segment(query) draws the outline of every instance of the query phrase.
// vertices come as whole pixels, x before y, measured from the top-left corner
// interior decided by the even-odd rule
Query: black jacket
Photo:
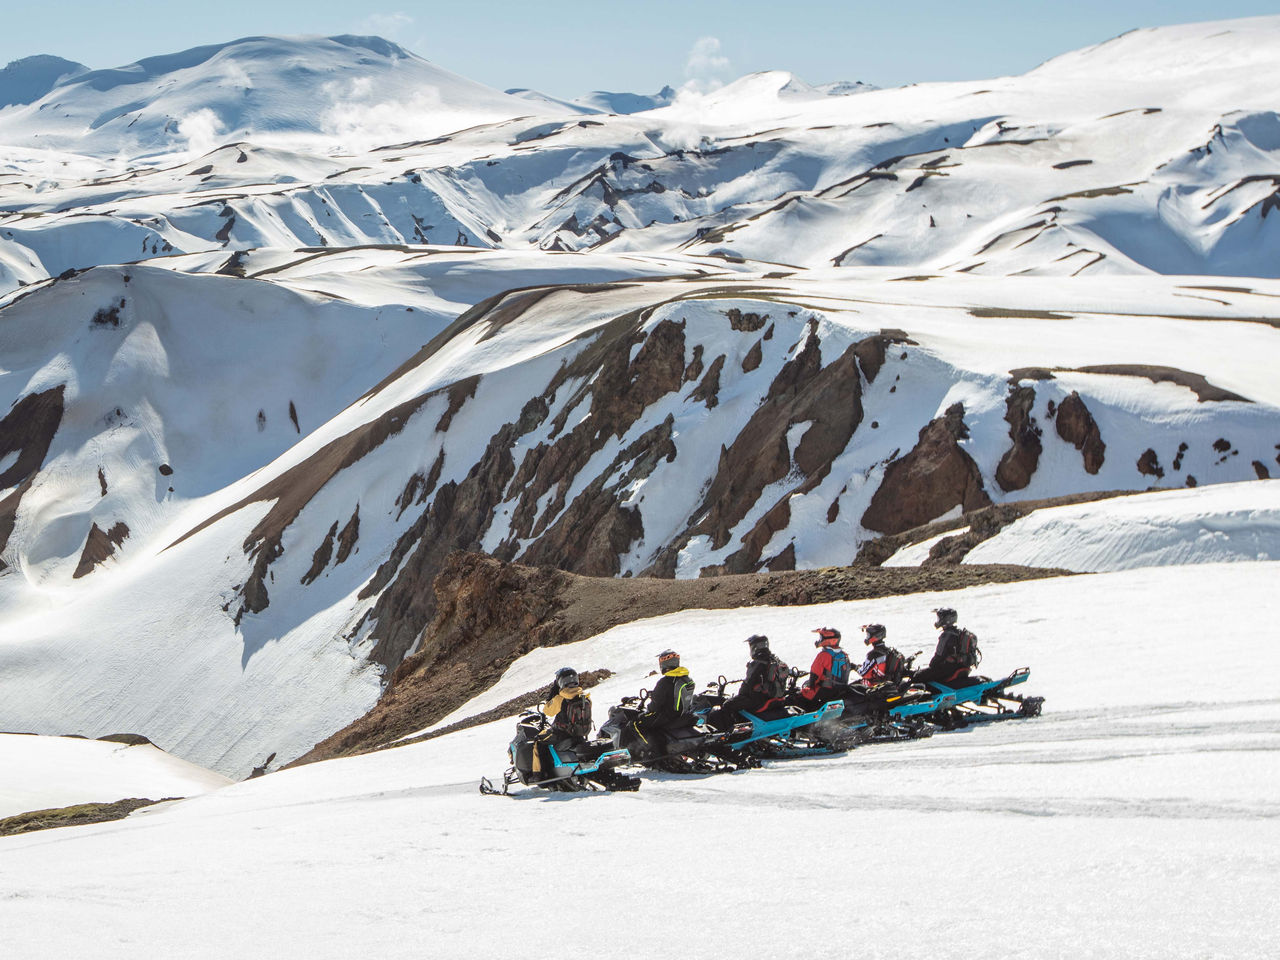
[[[745,677],[740,686],[738,695],[734,698],[740,709],[754,710],[762,707],[771,700],[785,696],[788,666],[771,653],[762,658],[752,660],[748,663]]]
[[[641,725],[648,729],[665,729],[683,721],[692,715],[695,685],[686,668],[679,667],[665,673],[655,685],[648,699],[646,712],[639,718]]]
[[[946,625],[939,636],[938,644],[929,664],[929,669],[948,669],[955,670],[969,667],[970,663],[964,652],[966,644],[961,630],[956,625]]]

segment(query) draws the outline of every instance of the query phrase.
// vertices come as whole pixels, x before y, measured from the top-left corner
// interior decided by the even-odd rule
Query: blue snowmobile
[[[831,735],[834,724],[844,710],[844,704],[836,699],[812,708],[776,703],[761,710],[739,709],[738,713],[743,719],[727,731],[726,745],[734,751],[758,758],[783,758],[835,752],[844,749]],[[704,716],[727,702],[726,689],[733,682],[721,676],[694,700],[695,711]],[[790,674],[788,696],[795,695],[797,677],[804,675],[793,669]]]
[[[969,677],[963,685],[953,687],[933,680],[929,685],[942,699],[938,709],[927,716],[929,722],[945,729],[956,729],[977,723],[1035,717],[1040,715],[1045,698],[1008,693],[1008,688],[1025,682],[1030,676],[1030,669],[1022,666],[1003,678],[992,679],[980,676]]]

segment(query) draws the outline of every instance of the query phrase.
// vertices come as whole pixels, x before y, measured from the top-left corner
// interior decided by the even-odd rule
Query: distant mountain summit
[[[122,67],[89,71],[82,65],[50,57],[38,57],[12,63],[0,77],[0,144],[34,146],[105,157],[144,156],[190,150],[201,152],[237,140],[308,142],[324,137],[329,150],[388,143],[417,136],[432,136],[469,126],[539,112],[536,106],[445,70],[379,37],[337,36],[333,37],[252,37],[145,59]]]
[[[0,108],[31,103],[42,97],[60,83],[89,71],[85,65],[51,55],[37,55],[10,62],[0,73]]]

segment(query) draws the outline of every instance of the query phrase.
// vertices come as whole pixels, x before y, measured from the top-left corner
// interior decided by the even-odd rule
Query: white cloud
[[[423,139],[454,131],[475,121],[445,108],[439,90],[431,86],[423,86],[416,89],[412,100],[375,100],[372,78],[360,77],[346,82],[336,81],[324,84],[321,90],[330,102],[321,119],[322,128],[339,142],[343,150],[366,149],[396,142]]]
[[[196,155],[202,155],[220,144],[219,136],[224,130],[223,124],[216,113],[212,109],[202,108],[182,118],[179,123],[177,132],[179,136],[187,141],[187,149]]]
[[[247,90],[252,89],[254,85],[252,79],[241,64],[233,60],[225,60],[221,66],[224,84],[233,87]]]
[[[407,31],[413,26],[414,18],[402,12],[374,13],[364,18],[359,24],[359,33],[378,36],[395,41],[405,40]]]
[[[681,89],[702,92],[716,89],[723,85],[729,77],[731,67],[730,60],[721,53],[721,41],[715,37],[708,36],[697,39],[688,53],[684,71],[688,81]]]

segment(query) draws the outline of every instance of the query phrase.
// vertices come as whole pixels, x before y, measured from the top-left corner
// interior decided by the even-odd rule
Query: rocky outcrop
[[[780,369],[760,406],[729,447],[722,450],[714,478],[693,517],[702,517],[661,554],[649,572],[662,576],[673,576],[678,552],[695,536],[708,536],[715,550],[727,545],[732,531],[755,505],[766,487],[787,477],[794,466],[802,478],[743,539],[743,547],[729,556],[723,565],[706,572],[742,573],[759,568],[762,551],[775,531],[784,525],[785,497],[814,489],[830,471],[832,461],[845,450],[863,416],[855,347],[850,347],[837,359],[823,367],[820,338],[811,327],[802,349]],[[795,424],[809,424],[793,451],[788,446],[788,433]]]
[[[114,555],[115,549],[120,546],[129,535],[129,528],[124,522],[118,522],[105,532],[94,523],[91,527],[77,567],[72,578],[80,578],[92,572],[95,567]]]
[[[1005,419],[1009,424],[1009,436],[1013,444],[1000,460],[995,473],[995,479],[1003,491],[1008,492],[1024,489],[1028,484],[1038,465],[1042,451],[1041,432],[1032,413],[1035,401],[1035,389],[1028,386],[1014,386],[1008,398]]]
[[[1055,417],[1056,428],[1059,436],[1082,453],[1085,471],[1091,474],[1097,474],[1104,462],[1106,448],[1096,422],[1077,392],[1073,392],[1058,405]]]
[[[958,506],[967,511],[990,505],[991,500],[985,490],[978,466],[958,442],[968,437],[968,430],[963,421],[964,406],[956,402],[941,416],[921,429],[916,446],[905,456],[889,464],[882,480],[861,520],[862,525],[867,529],[886,534],[898,533],[930,521]]]
[[[904,331],[895,329],[883,329],[880,334],[860,340],[855,346],[855,351],[861,366],[862,372],[868,383],[873,383],[886,360],[888,348],[895,344],[916,345],[915,341],[911,340]]]
[[[1136,465],[1139,472],[1146,476],[1153,476],[1159,479],[1163,479],[1165,472],[1160,464],[1158,456],[1155,450],[1150,448],[1145,450],[1138,460]]]
[[[17,401],[0,421],[0,463],[14,457],[13,462],[0,473],[0,489],[15,488],[0,503],[0,552],[4,551],[12,534],[21,500],[41,467],[63,418],[65,384],[26,396]],[[0,560],[0,571],[8,566]]]

